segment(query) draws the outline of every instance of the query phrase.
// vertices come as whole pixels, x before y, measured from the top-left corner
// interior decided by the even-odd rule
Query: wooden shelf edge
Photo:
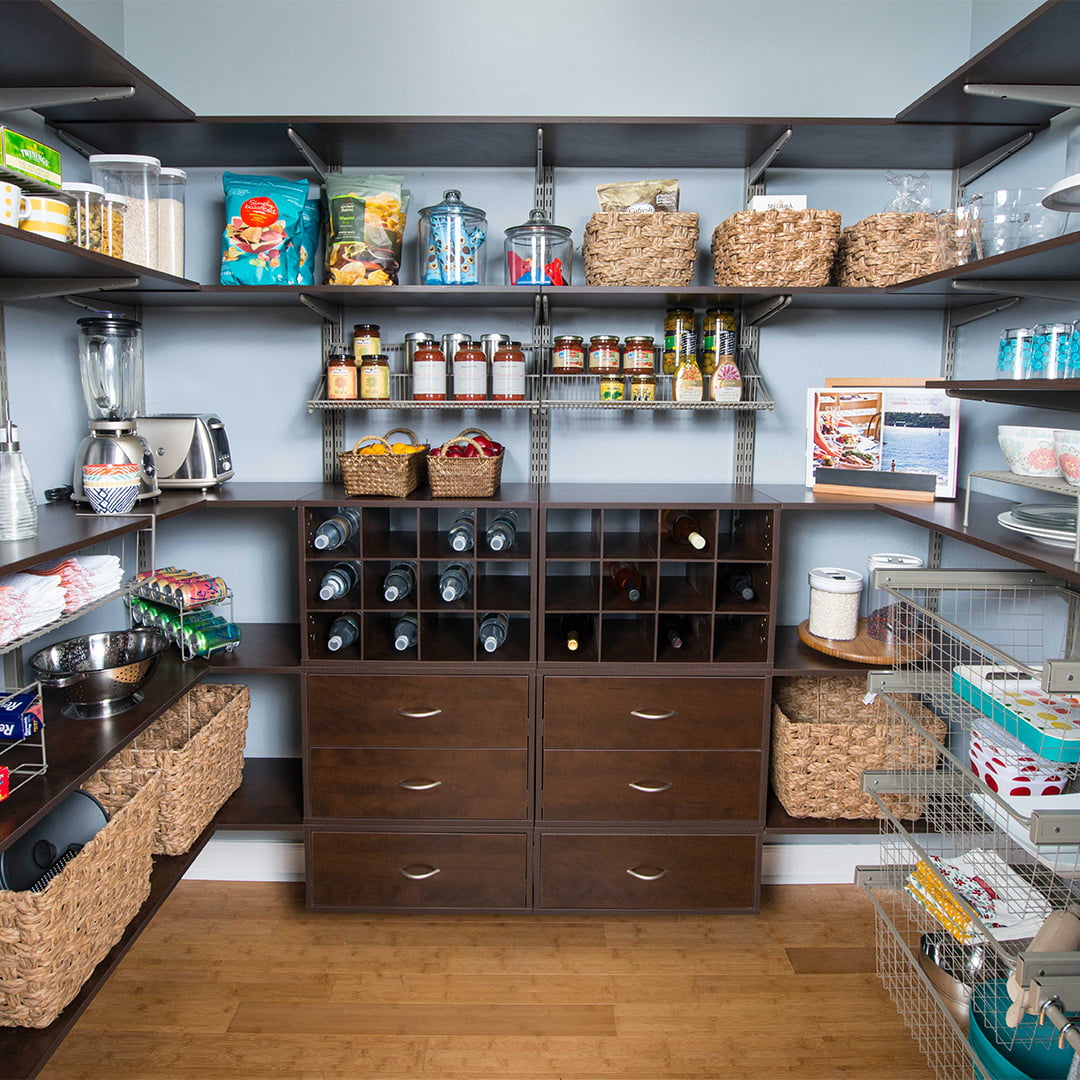
[[[243,780],[240,787],[224,804],[214,819],[213,828],[223,830],[260,830],[299,829],[303,822],[302,787],[302,763],[300,758],[246,758],[244,765]]]

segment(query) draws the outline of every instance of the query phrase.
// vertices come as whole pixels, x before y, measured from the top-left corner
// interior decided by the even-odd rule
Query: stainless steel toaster
[[[215,414],[175,414],[147,415],[138,419],[138,432],[146,442],[157,465],[157,481],[161,488],[186,488],[203,489],[218,485],[234,475],[229,444],[223,421]]]

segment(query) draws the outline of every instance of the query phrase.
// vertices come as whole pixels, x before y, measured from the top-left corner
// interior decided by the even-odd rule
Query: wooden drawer
[[[761,749],[764,740],[766,680],[761,678],[621,678],[552,676],[544,679],[544,746],[550,748],[647,749]]]
[[[546,820],[661,821],[758,820],[760,815],[762,780],[762,754],[754,751],[547,751],[543,754],[542,817]]]
[[[521,909],[526,905],[527,836],[523,834],[363,834],[344,832],[314,831],[309,835],[308,858],[309,904],[313,907],[476,908]]]
[[[576,835],[544,833],[541,837],[539,907],[558,909],[709,909],[754,910],[759,906],[756,884],[760,854],[758,837],[752,834],[738,835],[653,836],[645,835]]]
[[[313,748],[309,752],[309,784],[310,816],[322,818],[492,819],[519,820],[529,816],[526,750],[381,749]]]
[[[529,709],[529,682],[527,676],[448,676],[334,675],[310,675],[306,676],[308,743],[314,746],[403,746],[521,747],[527,746]]]

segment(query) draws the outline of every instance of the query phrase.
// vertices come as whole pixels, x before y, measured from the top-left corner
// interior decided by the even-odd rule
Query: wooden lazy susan
[[[842,641],[824,638],[810,633],[807,619],[800,623],[797,629],[800,640],[808,646],[824,654],[856,662],[875,665],[886,665],[910,663],[925,656],[927,647],[926,640],[918,636],[912,642],[882,642],[871,637],[867,632],[865,619],[861,617],[858,621],[858,634],[854,639]]]

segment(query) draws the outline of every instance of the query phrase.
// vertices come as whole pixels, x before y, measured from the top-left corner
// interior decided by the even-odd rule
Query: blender
[[[153,457],[145,441],[137,432],[137,419],[144,408],[143,361],[140,322],[101,311],[94,316],[77,320],[81,381],[89,418],[90,434],[81,441],[74,463],[72,500],[86,502],[82,481],[84,465],[121,464],[134,463],[140,465],[140,490],[138,500],[151,499],[159,494]]]

